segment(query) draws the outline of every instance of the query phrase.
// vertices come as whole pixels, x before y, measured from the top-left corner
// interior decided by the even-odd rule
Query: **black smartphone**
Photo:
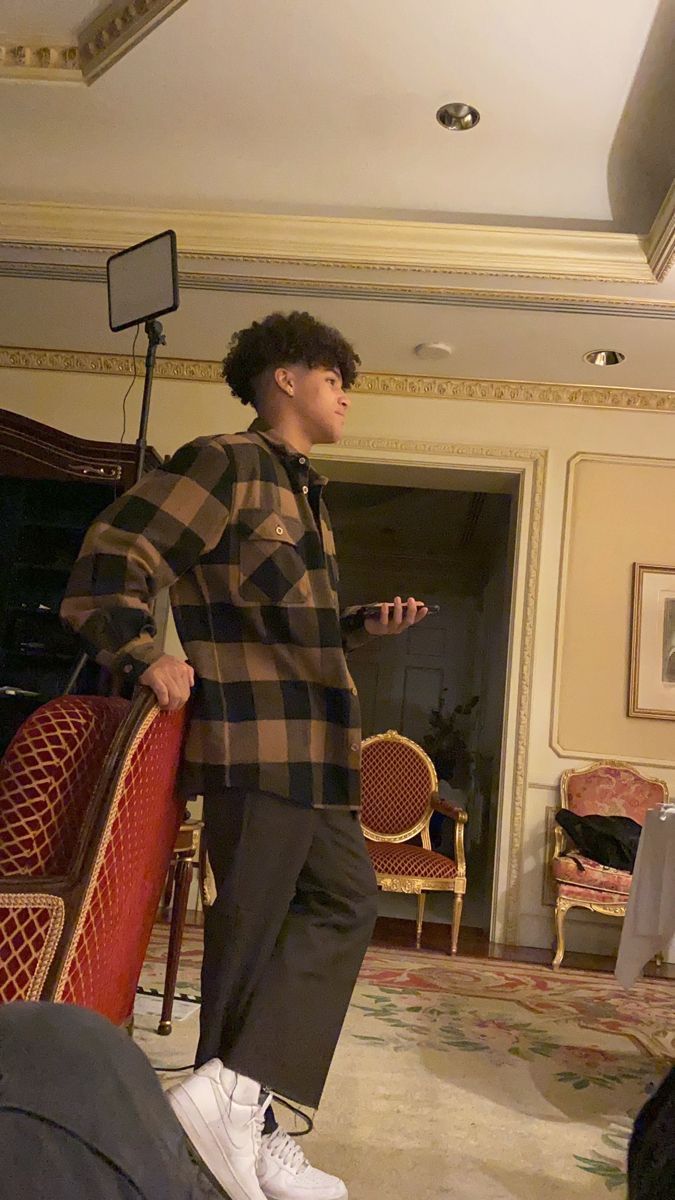
[[[362,613],[364,617],[379,617],[381,613],[381,605],[368,605],[359,610],[359,615]],[[428,608],[429,615],[437,614],[440,610],[440,606],[432,604],[430,605],[425,605],[421,603],[417,603],[417,611],[424,607]],[[390,611],[394,608],[394,603],[388,603],[387,606]],[[406,606],[404,602],[403,606],[404,610]]]

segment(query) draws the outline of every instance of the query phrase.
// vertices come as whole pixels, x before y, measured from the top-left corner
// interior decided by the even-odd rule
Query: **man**
[[[204,1161],[235,1200],[346,1200],[343,1182],[309,1166],[298,1146],[277,1127],[268,1105],[273,1092],[310,1107],[317,1106],[376,914],[376,886],[358,821],[360,733],[358,699],[344,654],[374,636],[400,634],[428,613],[412,599],[380,605],[377,616],[339,612],[334,539],[322,493],[326,482],[308,462],[312,445],[340,440],[359,359],[343,336],[304,313],[274,314],[235,335],[223,368],[232,393],[256,409],[257,418],[245,433],[200,438],[179,450],[165,467],[150,474],[102,515],[86,536],[62,612],[101,664],[120,669],[154,691],[162,707],[177,708],[195,691],[184,766],[185,789],[204,796],[205,838],[218,896],[206,915],[200,1040],[195,1075],[171,1093],[173,1108]],[[153,595],[170,584],[175,620],[188,663],[166,656],[156,644],[150,606]]]

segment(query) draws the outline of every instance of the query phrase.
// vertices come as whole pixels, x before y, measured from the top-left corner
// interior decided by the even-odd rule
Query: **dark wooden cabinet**
[[[0,410],[0,755],[21,723],[31,711],[63,690],[81,652],[76,638],[62,625],[58,613],[68,578],[88,526],[109,503],[133,484],[135,473],[135,446],[82,440],[7,410]],[[93,663],[87,663],[77,682],[78,693],[107,692],[111,680]],[[153,449],[146,451],[146,471],[158,466],[161,460]]]

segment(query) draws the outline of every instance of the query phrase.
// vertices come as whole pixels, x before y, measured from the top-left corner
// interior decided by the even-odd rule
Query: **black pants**
[[[232,790],[204,799],[205,839],[218,894],[215,903],[206,911],[202,990],[201,1029],[197,1066],[217,1056],[229,1067],[259,1082],[264,1087],[312,1108],[318,1105],[355,982],[376,918],[376,884],[357,814],[346,810],[303,809],[273,795]]]
[[[16,1002],[0,1006],[0,1200],[217,1200],[227,1194],[190,1157],[187,1140],[166,1099],[146,1057],[125,1033],[94,1012],[64,1004]]]

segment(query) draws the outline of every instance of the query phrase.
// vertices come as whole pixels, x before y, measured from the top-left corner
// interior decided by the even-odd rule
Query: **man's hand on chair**
[[[168,655],[163,655],[150,666],[139,678],[139,683],[149,688],[154,692],[160,709],[174,711],[183,707],[189,698],[195,680],[193,668],[187,662]]]

